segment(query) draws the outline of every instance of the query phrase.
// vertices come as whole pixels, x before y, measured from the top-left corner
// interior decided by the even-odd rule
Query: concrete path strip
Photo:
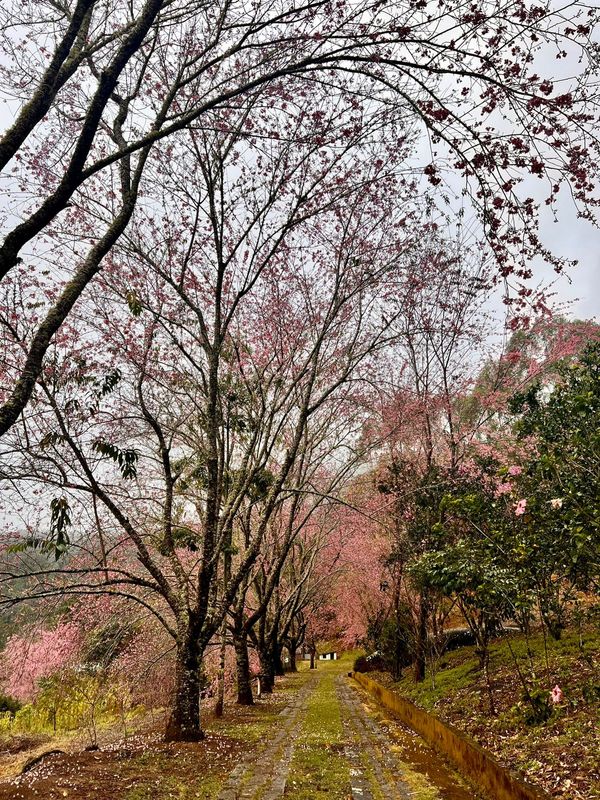
[[[327,705],[339,708],[343,739],[329,740],[329,734],[321,732],[320,742],[324,749],[340,754],[348,765],[349,785],[336,785],[332,778],[330,785],[337,800],[470,800],[476,796],[448,768],[431,749],[419,743],[421,764],[410,764],[410,756],[417,752],[413,738],[392,720],[382,717],[380,710],[372,706],[360,688],[336,670],[335,684],[331,679],[334,668],[325,667],[310,676],[291,702],[279,715],[274,734],[261,748],[255,748],[231,773],[216,800],[294,800],[295,796],[306,800],[309,789],[311,799],[322,800],[329,796],[315,776],[314,795],[312,786],[305,784],[301,790],[289,778],[295,751],[306,744],[298,744],[309,706],[314,709],[321,700],[314,699],[315,689],[320,686],[325,695]],[[402,748],[402,734],[406,737],[407,747]],[[423,769],[423,751],[426,755],[427,768]],[[330,676],[325,685],[320,683],[325,676]]]

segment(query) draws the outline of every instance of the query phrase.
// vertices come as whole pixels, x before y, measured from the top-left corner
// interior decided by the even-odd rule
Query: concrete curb
[[[485,794],[494,800],[551,800],[551,796],[541,789],[530,785],[514,777],[499,764],[495,760],[490,754],[462,732],[421,709],[407,699],[388,689],[360,672],[348,673],[384,706],[393,712],[400,720],[417,733],[431,746],[450,760],[463,775]]]

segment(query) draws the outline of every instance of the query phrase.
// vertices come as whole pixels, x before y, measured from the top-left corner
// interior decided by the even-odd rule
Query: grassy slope
[[[502,763],[544,787],[552,796],[566,800],[594,800],[600,797],[600,730],[598,724],[598,709],[600,697],[600,632],[588,631],[580,638],[577,633],[565,633],[562,641],[545,640],[540,634],[533,636],[529,645],[531,656],[524,638],[518,637],[499,641],[493,644],[490,669],[497,716],[490,716],[488,697],[473,648],[463,648],[444,656],[433,681],[429,675],[422,684],[415,685],[409,675],[394,685],[398,691],[426,709],[432,710],[473,736],[485,747],[494,752]],[[544,695],[557,683],[564,691],[564,700],[546,723],[526,726],[521,712],[523,689],[510,648],[511,646],[522,673]]]

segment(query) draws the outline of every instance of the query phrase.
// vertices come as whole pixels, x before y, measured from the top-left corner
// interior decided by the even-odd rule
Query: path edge
[[[464,733],[417,706],[408,699],[385,687],[360,672],[347,673],[404,723],[423,738],[432,747],[451,761],[461,774],[492,800],[551,800],[551,796],[542,789],[526,783],[512,775],[494,759],[492,755]]]

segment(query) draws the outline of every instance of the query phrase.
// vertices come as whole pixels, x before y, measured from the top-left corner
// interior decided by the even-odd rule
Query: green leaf
[[[50,506],[51,515],[50,534],[49,538],[37,537],[29,537],[23,541],[6,548],[9,553],[20,553],[32,549],[48,554],[53,554],[57,561],[68,549],[70,542],[67,531],[71,524],[71,512],[68,500],[65,496],[52,499]]]
[[[136,317],[141,315],[143,308],[140,300],[138,296],[133,289],[127,292],[126,298],[131,314]]]
[[[137,477],[137,461],[139,456],[136,450],[132,449],[121,449],[115,445],[102,439],[97,439],[92,446],[93,450],[109,458],[119,466],[122,476],[126,479]]]

